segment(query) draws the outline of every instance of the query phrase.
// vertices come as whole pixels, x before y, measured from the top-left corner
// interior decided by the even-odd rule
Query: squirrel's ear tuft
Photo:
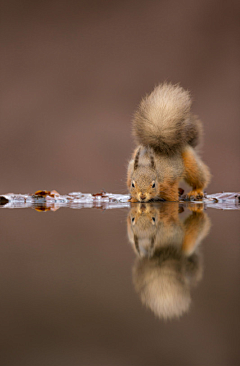
[[[138,167],[138,164],[140,152],[140,148],[139,148],[135,156],[134,165],[134,169],[135,171]]]
[[[138,242],[138,238],[135,234],[134,237],[134,241],[135,247],[139,255],[140,255],[140,251]]]
[[[152,167],[155,171],[156,167],[155,162],[153,155],[150,155],[150,159],[151,169]]]

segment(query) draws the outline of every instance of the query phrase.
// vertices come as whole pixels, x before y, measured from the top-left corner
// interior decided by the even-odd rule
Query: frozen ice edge
[[[114,209],[115,208],[128,208],[132,205],[129,201],[130,197],[128,194],[116,194],[103,192],[95,195],[94,194],[78,192],[72,192],[66,195],[61,195],[55,191],[52,191],[50,195],[39,196],[28,194],[17,194],[11,193],[0,195],[1,208],[31,208],[43,207],[53,211],[61,207],[67,207],[75,209],[88,208]],[[204,203],[206,207],[227,210],[240,210],[240,205],[239,201],[240,197],[240,193],[232,192],[221,192],[223,193],[211,194],[206,196],[203,201],[191,201],[191,204],[195,204]],[[187,201],[179,201],[183,203]]]

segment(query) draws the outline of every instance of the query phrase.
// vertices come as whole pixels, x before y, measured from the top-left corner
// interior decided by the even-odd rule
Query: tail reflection
[[[155,313],[159,318],[168,319],[178,317],[187,312],[190,306],[191,300],[190,290],[202,277],[203,268],[202,263],[202,257],[199,248],[200,242],[205,238],[209,231],[210,227],[210,221],[207,215],[203,210],[201,205],[198,207],[190,208],[191,212],[183,223],[179,218],[179,204],[170,202],[165,202],[158,204],[135,204],[130,210],[127,221],[128,233],[129,240],[137,256],[133,269],[133,282],[136,290],[140,295],[141,301]]]

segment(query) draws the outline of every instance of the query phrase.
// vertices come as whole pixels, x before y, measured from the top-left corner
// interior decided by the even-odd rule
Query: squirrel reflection
[[[149,203],[145,204],[135,204],[130,210],[127,221],[128,235],[130,241],[137,256],[133,269],[133,282],[136,290],[140,295],[141,301],[155,313],[159,318],[168,319],[179,317],[183,314],[188,311],[191,301],[190,289],[202,278],[203,267],[202,262],[202,257],[199,249],[199,245],[209,232],[210,226],[210,221],[207,215],[203,210],[203,205],[198,205],[193,207],[189,206],[191,213],[182,223],[179,218],[179,204],[171,202],[165,202],[158,204]]]

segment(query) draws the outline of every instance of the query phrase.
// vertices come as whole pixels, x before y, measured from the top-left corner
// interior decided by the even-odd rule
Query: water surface
[[[161,204],[144,207],[135,204],[131,210],[126,208],[109,210],[62,208],[55,212],[38,212],[32,209],[1,210],[0,280],[1,296],[0,308],[1,326],[1,365],[26,366],[125,365],[206,365],[238,365],[240,361],[239,341],[240,337],[239,311],[240,307],[240,273],[239,269],[240,247],[239,211],[224,211],[208,209],[203,212],[193,212],[186,208],[179,214],[174,205],[165,209]]]

